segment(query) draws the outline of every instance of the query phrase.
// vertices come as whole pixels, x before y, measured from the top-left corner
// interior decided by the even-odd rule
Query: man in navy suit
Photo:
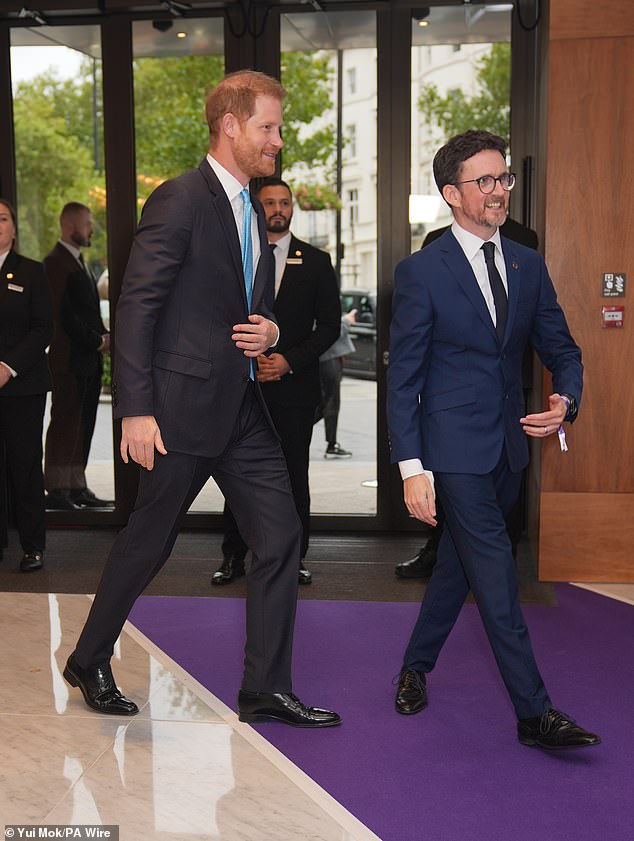
[[[516,712],[519,742],[551,749],[595,745],[601,740],[553,707],[535,661],[519,601],[511,545],[503,519],[518,497],[522,471],[528,460],[527,436],[540,439],[559,433],[563,449],[563,421],[574,421],[582,392],[581,352],[572,338],[541,255],[501,236],[498,227],[505,221],[515,176],[506,170],[506,141],[485,131],[471,131],[453,138],[434,156],[434,175],[439,191],[452,210],[455,220],[449,231],[425,249],[403,260],[396,268],[388,384],[388,410],[392,461],[398,463],[403,480],[405,503],[411,515],[434,527],[437,493],[447,516],[435,567],[403,661],[396,698],[396,710],[403,714],[417,713],[427,705],[426,674],[431,671],[470,589],[474,595],[499,669]],[[524,349],[529,341],[552,374],[554,392],[545,411],[525,416],[521,372]]]
[[[90,614],[63,674],[71,685],[79,686],[88,705],[104,714],[135,715],[139,708],[116,688],[109,663],[114,645],[133,603],[169,557],[184,515],[210,476],[216,481],[232,509],[239,528],[253,555],[247,586],[247,632],[244,675],[238,701],[240,721],[276,720],[300,727],[323,727],[340,723],[337,713],[304,705],[291,691],[291,655],[299,568],[301,531],[282,450],[257,382],[253,361],[280,339],[273,313],[273,257],[268,245],[262,207],[247,189],[251,178],[272,175],[281,143],[283,87],[276,80],[255,71],[240,71],[220,82],[207,97],[206,113],[210,131],[210,152],[197,169],[162,184],[146,202],[127,266],[117,310],[113,388],[115,416],[122,419],[121,456],[126,463],[130,457],[142,467],[136,505],[128,523],[111,550]]]

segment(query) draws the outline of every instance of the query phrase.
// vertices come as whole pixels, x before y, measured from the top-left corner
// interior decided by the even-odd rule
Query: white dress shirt
[[[276,246],[273,252],[276,266],[275,271],[275,295],[277,298],[285,270],[289,252],[292,234],[289,231],[274,243],[269,243]]]
[[[477,282],[495,326],[496,322],[496,315],[495,306],[482,246],[486,241],[462,228],[454,220],[451,230],[468,260],[472,268]],[[424,469],[420,459],[414,458],[399,462],[399,469],[403,480],[412,476],[424,473],[434,487],[433,472]],[[508,296],[508,287],[505,264],[501,248],[499,227],[489,241],[495,244],[494,260],[503,282]]]

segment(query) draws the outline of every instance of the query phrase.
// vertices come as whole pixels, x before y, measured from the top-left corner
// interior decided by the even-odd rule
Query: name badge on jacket
[[[24,287],[12,283],[8,283],[8,288],[9,290],[22,293],[24,291]]]

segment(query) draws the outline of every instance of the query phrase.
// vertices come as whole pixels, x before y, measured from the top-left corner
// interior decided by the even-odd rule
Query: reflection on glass
[[[292,231],[299,238],[329,252],[341,286],[342,314],[352,313],[341,327],[349,337],[347,346],[343,338],[336,355],[324,354],[321,365],[323,403],[311,443],[310,484],[312,513],[375,514],[376,508],[376,335],[377,250],[376,203],[376,118],[377,96],[376,65],[376,23],[373,11],[284,14],[281,19],[281,79],[288,92],[285,108],[283,175],[296,193]]]
[[[411,229],[411,251],[418,250],[428,232],[452,224],[451,212],[438,192],[433,178],[432,163],[435,152],[449,138],[470,129],[485,129],[508,138],[510,129],[510,36],[512,5],[471,5],[467,7],[434,7],[419,10],[412,18],[412,89],[411,192],[409,203],[409,214]]]
[[[70,510],[107,505],[113,496],[111,407],[109,401],[109,362],[107,332],[107,305],[99,305],[95,283],[106,271],[107,248],[105,218],[106,201],[103,143],[100,30],[98,26],[41,28],[11,30],[11,65],[13,85],[18,209],[20,249],[29,257],[44,260],[53,295],[56,332],[48,355],[53,377],[52,410],[53,424],[49,427],[50,401],[43,426],[50,429],[45,457],[45,477],[49,508]],[[75,209],[59,217],[67,203],[77,203]]]

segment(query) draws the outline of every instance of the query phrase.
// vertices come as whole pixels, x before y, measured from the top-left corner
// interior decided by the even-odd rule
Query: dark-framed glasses
[[[494,191],[496,182],[499,182],[503,190],[508,191],[512,190],[516,182],[516,175],[513,173],[504,173],[497,177],[490,175],[485,175],[475,179],[471,179],[454,183],[455,185],[467,183],[476,183],[483,194],[489,194]]]

